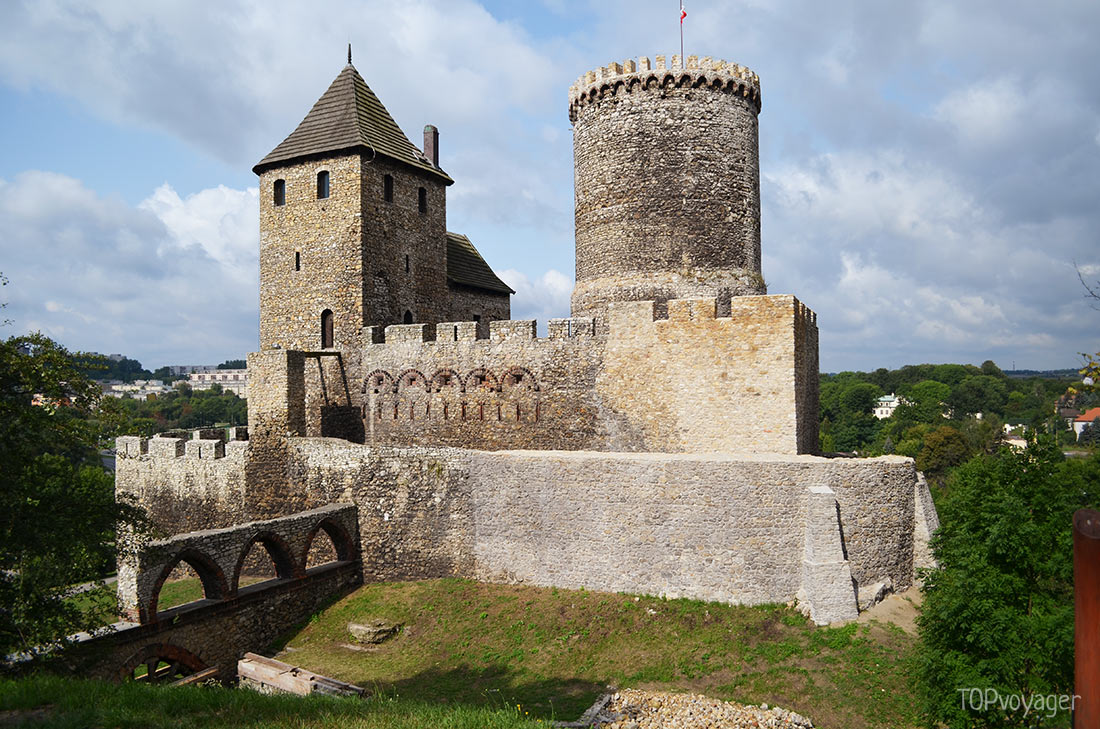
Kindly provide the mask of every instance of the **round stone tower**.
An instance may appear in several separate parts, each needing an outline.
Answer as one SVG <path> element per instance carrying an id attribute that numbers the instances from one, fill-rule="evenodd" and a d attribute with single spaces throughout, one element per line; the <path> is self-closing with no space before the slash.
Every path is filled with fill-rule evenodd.
<path id="1" fill-rule="evenodd" d="M 746 68 L 719 60 L 689 56 L 685 65 L 675 55 L 667 66 L 663 55 L 652 63 L 645 57 L 588 72 L 571 87 L 569 112 L 573 128 L 575 171 L 576 286 L 572 298 L 573 316 L 597 316 L 597 327 L 606 327 L 605 309 L 610 301 L 656 300 L 659 313 L 666 309 L 668 299 L 699 296 L 718 298 L 718 316 L 728 315 L 730 296 L 767 293 L 761 274 L 758 115 L 761 103 L 759 78 Z"/>

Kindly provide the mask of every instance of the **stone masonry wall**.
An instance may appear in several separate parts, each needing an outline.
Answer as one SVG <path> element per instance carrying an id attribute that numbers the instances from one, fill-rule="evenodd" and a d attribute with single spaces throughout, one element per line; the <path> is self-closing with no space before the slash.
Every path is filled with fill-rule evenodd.
<path id="1" fill-rule="evenodd" d="M 384 336 L 372 329 L 362 356 L 365 378 L 362 384 L 366 441 L 392 445 L 443 445 L 483 449 L 595 450 L 677 452 L 815 452 L 817 448 L 817 317 L 793 296 L 746 296 L 733 299 L 726 317 L 716 317 L 715 298 L 667 301 L 668 319 L 657 319 L 654 302 L 612 302 L 607 335 L 599 336 L 592 319 L 551 320 L 548 338 L 536 338 L 534 321 L 493 322 L 489 339 L 478 339 L 473 322 L 387 327 Z"/>
<path id="2" fill-rule="evenodd" d="M 320 566 L 298 579 L 244 587 L 235 597 L 215 602 L 184 605 L 164 612 L 160 621 L 146 624 L 118 623 L 112 631 L 84 641 L 69 656 L 78 658 L 75 666 L 82 676 L 119 681 L 131 675 L 133 670 L 151 660 L 177 661 L 192 670 L 210 667 L 218 668 L 218 678 L 227 681 L 235 679 L 237 662 L 245 652 L 261 651 L 333 599 L 355 588 L 361 581 L 359 566 L 354 561 Z"/>
<path id="3" fill-rule="evenodd" d="M 189 440 L 174 437 L 146 439 L 126 435 L 116 440 L 116 494 L 130 498 L 146 509 L 154 524 L 166 534 L 175 534 L 202 529 L 231 526 L 248 520 L 246 466 L 249 461 L 249 441 Z"/>
<path id="4" fill-rule="evenodd" d="M 603 453 L 578 451 L 474 451 L 451 448 L 401 448 L 361 446 L 340 439 L 291 437 L 287 442 L 287 503 L 354 503 L 357 507 L 363 575 L 366 580 L 414 579 L 457 575 L 486 580 L 688 596 L 730 602 L 782 601 L 823 594 L 803 584 L 814 569 L 804 569 L 809 486 L 828 488 L 835 496 L 839 527 L 842 541 L 847 565 L 841 565 L 862 588 L 889 581 L 898 591 L 912 583 L 915 556 L 922 560 L 935 515 L 919 485 L 912 460 L 899 457 L 872 459 L 829 459 L 805 455 Z M 185 492 L 168 490 L 157 497 L 170 512 L 199 511 Z M 120 478 L 134 478 L 128 463 L 119 470 Z"/>
<path id="5" fill-rule="evenodd" d="M 366 377 L 362 384 L 367 442 L 396 445 L 437 445 L 493 449 L 512 448 L 568 449 L 589 448 L 608 437 L 601 424 L 593 388 L 604 341 L 592 336 L 592 320 L 552 320 L 549 338 L 535 338 L 535 321 L 510 320 L 490 322 L 488 338 L 478 338 L 478 325 L 473 322 L 442 323 L 434 327 L 419 324 L 387 327 L 382 342 L 367 346 L 363 354 Z"/>
<path id="6" fill-rule="evenodd" d="M 601 322 L 608 302 L 655 300 L 660 313 L 668 299 L 705 296 L 718 298 L 719 314 L 725 316 L 730 296 L 765 293 L 760 260 L 760 211 L 757 114 L 760 108 L 759 78 L 744 67 L 709 58 L 689 57 L 684 65 L 676 55 L 667 69 L 663 55 L 652 64 L 648 58 L 613 64 L 582 76 L 570 90 L 570 118 L 573 123 L 575 188 L 576 284 L 572 300 L 572 316 L 594 316 Z"/>
<path id="7" fill-rule="evenodd" d="M 368 448 L 330 439 L 292 439 L 292 472 L 303 488 L 333 500 L 357 503 L 365 579 L 380 580 L 462 575 L 484 580 L 684 596 L 730 602 L 753 603 L 795 600 L 802 585 L 808 486 L 826 486 L 835 494 L 845 550 L 854 582 L 865 587 L 888 580 L 900 591 L 913 582 L 916 473 L 911 459 L 891 456 L 877 459 L 831 459 L 809 456 L 694 454 L 665 455 L 580 452 L 472 451 L 432 448 Z"/>
<path id="8" fill-rule="evenodd" d="M 225 528 L 194 531 L 150 542 L 122 555 L 119 560 L 117 590 L 120 609 L 126 618 L 141 623 L 158 621 L 157 602 L 161 587 L 173 568 L 182 561 L 187 563 L 200 575 L 205 597 L 209 599 L 230 599 L 238 594 L 238 582 L 245 559 L 254 544 L 259 543 L 268 551 L 280 579 L 295 579 L 306 575 L 307 556 L 315 537 L 323 528 L 333 540 L 340 561 L 358 561 L 356 507 L 351 504 L 332 504 L 317 509 L 263 521 L 250 521 Z"/>

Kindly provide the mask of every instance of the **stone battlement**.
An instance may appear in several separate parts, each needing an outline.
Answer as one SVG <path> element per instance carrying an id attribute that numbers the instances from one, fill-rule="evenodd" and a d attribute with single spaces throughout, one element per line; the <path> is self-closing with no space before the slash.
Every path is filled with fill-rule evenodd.
<path id="1" fill-rule="evenodd" d="M 204 428 L 191 431 L 171 431 L 148 438 L 136 436 L 121 436 L 116 439 L 116 459 L 132 459 L 144 457 L 161 458 L 170 458 L 219 459 L 228 456 L 232 458 L 243 458 L 248 449 L 248 428 L 243 426 L 226 429 L 218 428 Z"/>
<path id="2" fill-rule="evenodd" d="M 649 57 L 641 57 L 636 61 L 630 59 L 586 72 L 569 89 L 569 113 L 571 121 L 575 121 L 580 108 L 621 90 L 630 91 L 663 88 L 670 85 L 681 87 L 686 85 L 696 88 L 705 86 L 743 96 L 751 100 L 758 112 L 761 106 L 761 89 L 760 80 L 756 73 L 741 65 L 707 57 L 688 56 L 685 65 L 679 55 L 673 55 L 670 62 L 666 62 L 666 55 L 657 55 L 652 63 Z"/>
<path id="3" fill-rule="evenodd" d="M 498 320 L 489 322 L 488 336 L 482 336 L 477 322 L 443 322 L 435 324 L 416 324 L 364 327 L 364 340 L 368 345 L 422 343 L 472 342 L 479 340 L 490 342 L 517 340 L 546 339 L 536 336 L 537 320 Z M 548 320 L 548 339 L 556 339 L 595 336 L 595 321 L 590 317 L 569 318 L 555 318 Z"/>

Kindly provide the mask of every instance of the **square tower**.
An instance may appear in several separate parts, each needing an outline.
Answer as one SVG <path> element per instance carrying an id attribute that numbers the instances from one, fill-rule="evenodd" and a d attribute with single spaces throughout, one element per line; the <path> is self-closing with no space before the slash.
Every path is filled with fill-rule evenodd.
<path id="1" fill-rule="evenodd" d="M 454 181 L 408 139 L 350 62 L 292 133 L 253 169 L 260 177 L 260 347 L 299 350 L 358 350 L 363 326 L 438 321 L 450 315 L 446 265 L 446 187 Z M 437 133 L 430 127 L 425 134 L 434 143 Z"/>

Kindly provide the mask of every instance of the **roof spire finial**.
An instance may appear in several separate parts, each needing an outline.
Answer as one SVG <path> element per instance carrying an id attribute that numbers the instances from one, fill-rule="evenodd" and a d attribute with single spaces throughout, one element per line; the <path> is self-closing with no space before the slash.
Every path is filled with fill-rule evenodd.
<path id="1" fill-rule="evenodd" d="M 352 51 L 351 44 L 349 41 L 348 48 L 348 54 L 347 59 L 348 65 L 352 65 Z"/>

